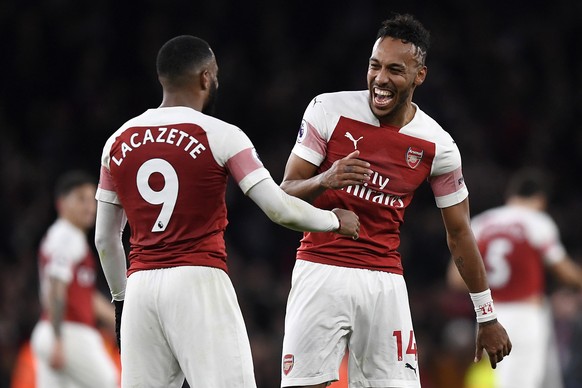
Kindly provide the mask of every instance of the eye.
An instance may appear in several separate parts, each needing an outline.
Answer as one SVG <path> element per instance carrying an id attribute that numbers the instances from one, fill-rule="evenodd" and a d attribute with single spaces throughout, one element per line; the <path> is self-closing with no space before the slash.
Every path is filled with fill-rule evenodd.
<path id="1" fill-rule="evenodd" d="M 390 67 L 390 72 L 397 75 L 400 75 L 405 73 L 405 69 L 400 67 Z"/>

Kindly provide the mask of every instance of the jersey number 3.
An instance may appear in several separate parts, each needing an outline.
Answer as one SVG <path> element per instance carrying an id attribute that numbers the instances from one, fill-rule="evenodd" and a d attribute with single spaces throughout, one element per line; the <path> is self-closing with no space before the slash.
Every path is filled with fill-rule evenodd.
<path id="1" fill-rule="evenodd" d="M 153 232 L 163 232 L 169 223 L 177 200 L 179 185 L 178 176 L 174 168 L 168 161 L 159 158 L 155 158 L 147 161 L 142 164 L 137 172 L 136 181 L 139 193 L 145 201 L 153 205 L 162 205 L 157 218 L 151 230 Z M 151 175 L 157 173 L 161 174 L 165 183 L 159 191 L 152 188 L 150 184 L 150 179 Z"/>

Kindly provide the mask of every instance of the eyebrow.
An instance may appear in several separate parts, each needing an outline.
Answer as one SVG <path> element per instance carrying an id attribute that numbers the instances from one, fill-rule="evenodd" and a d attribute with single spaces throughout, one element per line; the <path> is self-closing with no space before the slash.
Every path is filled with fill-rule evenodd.
<path id="1" fill-rule="evenodd" d="M 407 68 L 406 64 L 396 63 L 391 63 L 387 66 L 391 68 L 405 69 Z M 380 64 L 380 62 L 377 58 L 373 57 L 370 57 L 369 61 L 370 63 L 373 62 L 379 64 Z"/>

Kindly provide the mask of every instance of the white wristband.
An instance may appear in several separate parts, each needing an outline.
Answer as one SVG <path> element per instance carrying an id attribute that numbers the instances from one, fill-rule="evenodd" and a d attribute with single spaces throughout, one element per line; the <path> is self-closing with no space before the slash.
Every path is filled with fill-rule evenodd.
<path id="1" fill-rule="evenodd" d="M 497 318 L 492 298 L 490 289 L 477 293 L 471 293 L 469 294 L 473 303 L 476 314 L 476 318 L 478 323 L 488 322 Z"/>

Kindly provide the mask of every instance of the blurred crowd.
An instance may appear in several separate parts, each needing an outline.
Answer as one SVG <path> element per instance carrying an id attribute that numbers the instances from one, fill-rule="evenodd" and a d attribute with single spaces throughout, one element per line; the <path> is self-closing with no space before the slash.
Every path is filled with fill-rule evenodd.
<path id="1" fill-rule="evenodd" d="M 213 1 L 74 2 L 69 0 L 47 0 L 40 2 L 0 2 L 0 80 L 0 169 L 1 173 L 0 274 L 0 388 L 9 387 L 12 368 L 18 349 L 28 338 L 39 313 L 36 254 L 39 239 L 55 216 L 52 193 L 54 179 L 63 171 L 80 167 L 98 176 L 101 151 L 106 138 L 127 119 L 161 103 L 161 91 L 154 72 L 157 49 L 170 37 L 182 34 L 198 35 L 210 43 L 218 59 L 220 84 L 216 116 L 239 126 L 248 134 L 276 181 L 280 181 L 307 102 L 319 92 L 364 89 L 367 63 L 379 24 L 393 12 L 414 13 L 432 33 L 427 80 L 415 93 L 415 101 L 453 135 L 460 148 L 473 214 L 502 203 L 506 179 L 513 170 L 525 166 L 545 167 L 552 175 L 555 192 L 549 210 L 561 229 L 563 242 L 575 260 L 582 262 L 582 186 L 580 179 L 582 144 L 582 3 L 563 0 L 548 2 L 522 0 L 500 4 L 451 0 L 430 3 L 414 0 L 401 3 L 365 0 L 355 1 L 283 2 L 262 0 L 253 2 Z M 449 258 L 442 222 L 427 184 L 418 191 L 403 226 L 401 251 L 409 290 L 425 388 L 462 388 L 462 374 L 473 360 L 474 316 L 468 295 L 448 290 L 444 275 Z M 238 293 L 252 345 L 258 386 L 263 388 L 278 387 L 285 306 L 295 254 L 301 235 L 273 224 L 232 184 L 228 196 L 230 224 L 227 233 L 230 273 Z M 549 296 L 555 305 L 557 335 L 568 388 L 582 387 L 582 378 L 573 375 L 582 371 L 582 297 L 576 293 L 551 287 Z M 108 290 L 101 275 L 101 289 Z"/>

